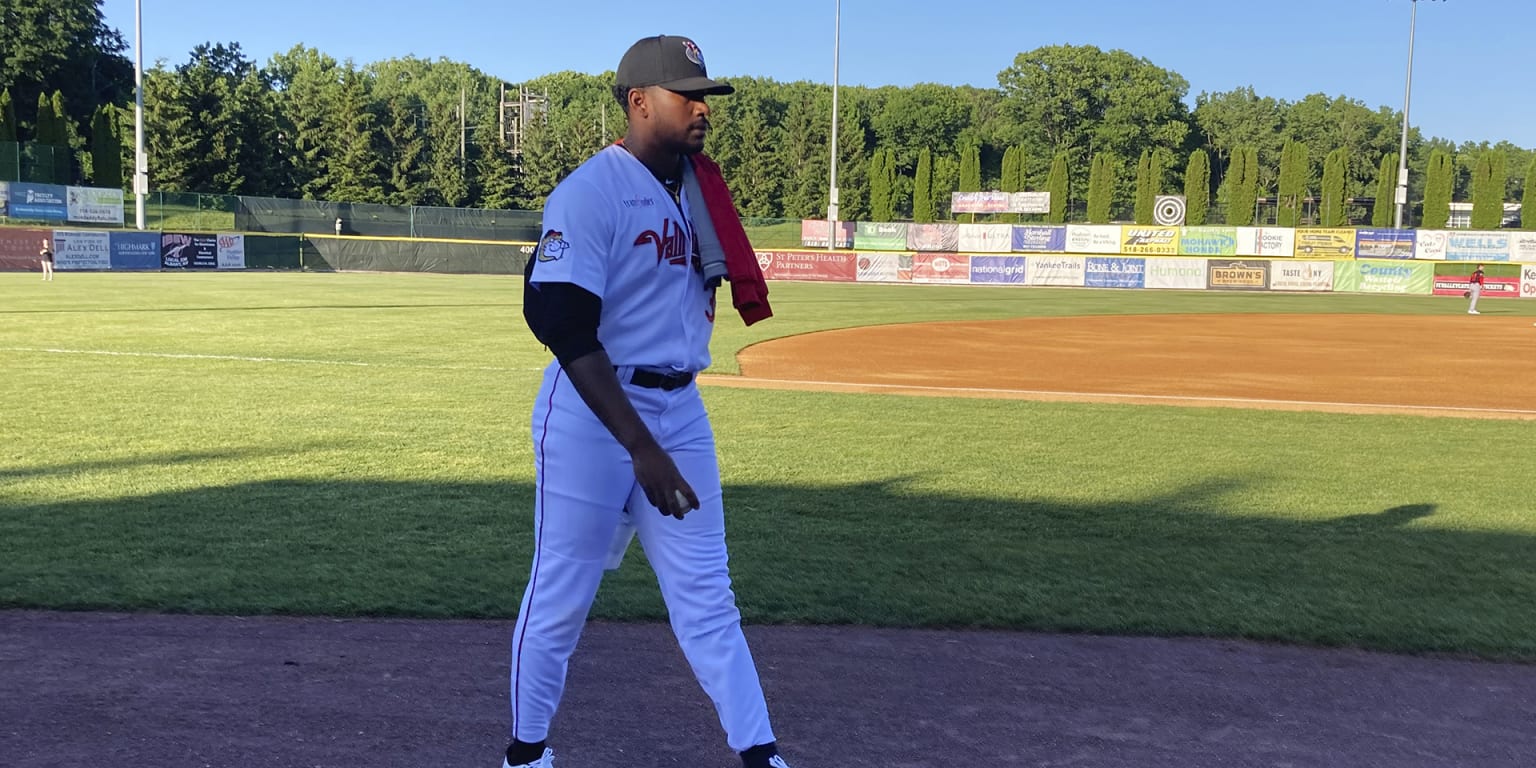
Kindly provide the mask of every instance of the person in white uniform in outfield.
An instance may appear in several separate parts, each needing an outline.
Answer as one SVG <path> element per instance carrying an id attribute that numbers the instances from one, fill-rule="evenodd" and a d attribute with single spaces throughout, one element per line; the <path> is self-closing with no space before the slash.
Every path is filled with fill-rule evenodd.
<path id="1" fill-rule="evenodd" d="M 702 150 L 708 126 L 707 95 L 730 94 L 733 88 L 708 78 L 701 51 L 686 37 L 660 36 L 641 39 L 626 52 L 617 69 L 615 92 L 629 119 L 626 137 L 583 163 L 550 194 L 544 210 L 541 239 L 526 268 L 524 315 L 533 333 L 557 358 L 548 367 L 531 416 L 536 472 L 535 545 L 530 576 L 512 637 L 510 675 L 511 738 L 503 768 L 551 768 L 554 754 L 545 741 L 564 688 L 566 670 L 606 567 L 634 530 L 657 576 L 674 633 L 701 686 L 713 701 L 728 744 L 749 768 L 788 768 L 778 751 L 756 669 L 742 630 L 728 571 L 721 484 L 712 431 L 694 378 L 708 365 L 715 310 L 714 286 L 704 278 L 693 221 L 709 213 L 691 210 L 683 185 L 686 158 Z"/>

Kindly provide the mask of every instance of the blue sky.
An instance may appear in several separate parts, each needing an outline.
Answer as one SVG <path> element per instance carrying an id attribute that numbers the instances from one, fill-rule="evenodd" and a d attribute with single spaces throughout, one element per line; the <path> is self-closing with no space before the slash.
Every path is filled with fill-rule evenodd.
<path id="1" fill-rule="evenodd" d="M 841 83 L 875 85 L 932 82 L 990 87 L 1018 53 L 1047 45 L 1082 44 L 1124 49 L 1187 78 L 1191 96 L 1251 85 L 1261 94 L 1292 100 L 1313 92 L 1350 96 L 1371 106 L 1402 107 L 1410 14 L 1410 0 L 1293 0 L 1283 3 L 1248 0 L 950 0 L 842 0 Z M 158 59 L 179 64 L 199 42 L 237 42 L 257 62 L 300 43 L 360 64 L 408 55 L 464 61 L 511 84 L 561 69 L 595 73 L 613 69 L 624 49 L 640 36 L 664 33 L 693 36 L 704 52 L 713 76 L 750 75 L 831 83 L 834 0 L 779 0 L 767 3 L 654 0 L 538 0 L 519 2 L 480 0 L 271 0 L 258 4 L 179 0 L 143 0 L 146 67 Z M 1426 133 L 1456 141 L 1505 140 L 1536 149 L 1536 109 L 1528 51 L 1536 37 L 1536 3 L 1531 0 L 1420 0 L 1411 120 Z M 105 19 L 133 44 L 134 0 L 104 0 Z M 1492 73 L 1492 83 L 1482 83 L 1474 74 Z"/>

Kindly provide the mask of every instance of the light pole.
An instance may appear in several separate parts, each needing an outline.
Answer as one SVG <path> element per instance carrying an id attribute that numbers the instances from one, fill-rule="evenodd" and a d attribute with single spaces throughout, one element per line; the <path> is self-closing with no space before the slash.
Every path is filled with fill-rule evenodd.
<path id="1" fill-rule="evenodd" d="M 834 73 L 832 94 L 831 149 L 828 213 L 829 231 L 829 239 L 828 250 L 836 248 L 837 225 L 839 214 L 839 192 L 837 184 L 838 137 L 838 101 L 840 46 L 840 0 L 835 0 L 834 31 Z"/>
<path id="2" fill-rule="evenodd" d="M 1405 207 L 1408 201 L 1407 154 L 1409 125 L 1409 113 L 1411 98 L 1414 49 L 1416 26 L 1416 9 L 1418 0 L 1410 0 L 1411 13 L 1408 62 L 1401 137 L 1399 173 L 1395 193 L 1395 228 L 1401 229 L 1403 225 Z"/>
<path id="3" fill-rule="evenodd" d="M 134 183 L 136 228 L 141 231 L 146 229 L 145 212 L 145 198 L 148 192 L 148 173 L 143 120 L 144 104 L 142 21 L 142 0 L 135 0 L 135 75 L 136 97 L 135 124 L 135 162 Z"/>

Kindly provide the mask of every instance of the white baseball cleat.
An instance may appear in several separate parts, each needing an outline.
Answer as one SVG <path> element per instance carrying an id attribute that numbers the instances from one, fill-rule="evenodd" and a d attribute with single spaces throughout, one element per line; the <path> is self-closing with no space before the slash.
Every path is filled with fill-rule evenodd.
<path id="1" fill-rule="evenodd" d="M 1473 315 L 1478 315 L 1481 313 L 1477 310 L 1468 310 L 1468 314 Z"/>
<path id="2" fill-rule="evenodd" d="M 503 768 L 554 768 L 554 757 L 552 749 L 546 748 L 539 759 L 530 763 L 524 763 L 513 766 L 504 758 Z"/>
<path id="3" fill-rule="evenodd" d="M 776 755 L 770 758 L 769 763 L 770 768 L 790 768 L 789 764 L 780 756 Z"/>

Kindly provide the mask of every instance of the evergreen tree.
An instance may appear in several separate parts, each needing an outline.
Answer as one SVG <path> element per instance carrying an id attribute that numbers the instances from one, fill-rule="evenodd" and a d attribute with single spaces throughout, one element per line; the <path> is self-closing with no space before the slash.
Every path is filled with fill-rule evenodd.
<path id="1" fill-rule="evenodd" d="M 0 181 L 20 180 L 20 147 L 18 143 L 18 129 L 14 105 L 8 88 L 0 90 Z"/>
<path id="2" fill-rule="evenodd" d="M 931 151 L 926 146 L 920 151 L 914 183 L 913 204 L 913 222 L 925 223 L 934 221 L 935 213 L 933 194 L 933 160 Z"/>
<path id="3" fill-rule="evenodd" d="M 827 186 L 830 173 L 830 156 L 828 142 L 830 135 L 830 93 L 824 100 L 821 93 L 808 91 L 790 100 L 783 121 L 783 130 L 777 154 L 784 181 L 782 192 L 783 215 L 792 218 L 823 218 L 827 212 Z"/>
<path id="4" fill-rule="evenodd" d="M 1145 225 L 1152 224 L 1154 220 L 1154 212 L 1155 198 L 1158 192 L 1157 185 L 1160 179 L 1154 180 L 1153 175 L 1153 151 L 1148 149 L 1143 151 L 1138 163 L 1136 181 L 1136 195 L 1134 211 L 1134 220 L 1136 224 Z"/>
<path id="5" fill-rule="evenodd" d="M 1024 191 L 1023 168 L 1023 150 L 1019 147 L 1011 146 L 1005 149 L 1002 161 L 1000 184 L 1001 191 L 1011 193 Z M 1016 213 L 1007 213 L 1000 217 L 1002 222 L 1012 223 L 1020 220 L 1020 215 Z"/>
<path id="6" fill-rule="evenodd" d="M 347 67 L 342 73 L 341 86 L 330 129 L 332 141 L 328 199 L 340 202 L 382 203 L 384 199 L 377 124 L 378 117 L 371 108 L 364 75 Z"/>
<path id="7" fill-rule="evenodd" d="M 1309 167 L 1308 151 L 1305 144 L 1288 139 L 1282 151 L 1278 199 L 1278 225 L 1284 227 L 1295 227 L 1300 224 L 1303 205 L 1309 179 Z"/>
<path id="8" fill-rule="evenodd" d="M 1449 206 L 1452 197 L 1453 187 L 1454 161 L 1447 153 L 1441 150 L 1434 150 L 1431 154 L 1426 174 L 1425 191 L 1421 227 L 1434 230 L 1445 229 L 1449 219 Z"/>
<path id="9" fill-rule="evenodd" d="M 934 157 L 932 188 L 932 198 L 936 219 L 953 220 L 955 216 L 952 211 L 952 194 L 958 190 L 961 163 L 958 158 L 945 155 Z"/>
<path id="10" fill-rule="evenodd" d="M 883 149 L 875 151 L 871 156 L 869 162 L 870 196 L 870 217 L 872 221 L 883 222 L 893 220 L 894 216 L 891 210 L 891 190 L 889 181 L 885 174 L 887 156 Z"/>
<path id="11" fill-rule="evenodd" d="M 1348 171 L 1348 150 L 1343 147 L 1339 147 L 1328 154 L 1324 164 L 1324 175 L 1322 184 L 1321 219 L 1322 225 L 1328 227 L 1343 227 L 1347 222 L 1347 213 L 1345 209 L 1345 182 Z"/>
<path id="12" fill-rule="evenodd" d="M 15 109 L 9 88 L 0 90 L 0 142 L 18 142 L 18 129 Z"/>
<path id="13" fill-rule="evenodd" d="M 55 89 L 51 98 L 54 134 L 51 143 L 53 147 L 53 178 L 55 184 L 69 184 L 73 183 L 73 146 L 75 142 L 76 132 L 72 121 L 65 107 L 63 92 Z"/>
<path id="14" fill-rule="evenodd" d="M 1113 193 L 1115 186 L 1115 160 L 1107 153 L 1097 153 L 1091 163 L 1087 210 L 1087 218 L 1090 223 L 1102 224 L 1112 222 Z"/>
<path id="15" fill-rule="evenodd" d="M 838 159 L 839 219 L 845 221 L 867 220 L 870 212 L 870 177 L 867 160 L 869 134 L 863 112 L 857 100 L 848 98 L 839 105 L 843 113 L 839 120 Z"/>
<path id="16" fill-rule="evenodd" d="M 1257 148 L 1244 146 L 1234 148 L 1228 171 L 1229 195 L 1226 220 L 1228 225 L 1239 226 L 1247 226 L 1253 223 L 1258 194 L 1258 183 L 1259 173 Z"/>
<path id="17" fill-rule="evenodd" d="M 458 153 L 461 134 L 457 110 L 456 105 L 430 110 L 427 127 L 428 141 L 428 205 L 455 207 L 468 203 L 470 193 L 467 175 Z M 551 133 L 544 119 L 534 119 L 525 126 L 523 144 L 525 189 L 524 204 L 532 209 L 541 208 L 548 193 L 563 174 L 559 169 L 558 148 L 553 141 L 545 139 Z M 550 165 L 556 166 L 551 170 L 545 170 Z"/>
<path id="18" fill-rule="evenodd" d="M 479 194 L 478 207 L 490 209 L 514 209 L 523 196 L 520 177 L 514 164 L 511 149 L 500 132 L 498 124 L 482 123 L 476 130 L 476 141 L 481 145 L 475 164 L 475 174 Z M 402 168 L 397 160 L 390 168 L 391 177 L 389 185 L 392 194 L 402 198 L 407 192 L 400 189 L 399 184 L 411 185 L 408 169 Z"/>
<path id="19" fill-rule="evenodd" d="M 1395 198 L 1398 179 L 1398 168 L 1400 157 L 1397 153 L 1388 153 L 1382 157 L 1378 171 L 1376 195 L 1372 212 L 1372 227 L 1383 228 L 1393 226 L 1395 222 Z"/>
<path id="20" fill-rule="evenodd" d="M 1203 149 L 1195 149 L 1191 155 L 1185 171 L 1186 225 L 1193 226 L 1204 226 L 1208 220 L 1210 205 L 1210 189 L 1211 169 L 1209 157 Z"/>
<path id="21" fill-rule="evenodd" d="M 379 135 L 386 203 L 399 206 L 414 205 L 423 202 L 426 196 L 426 138 L 419 118 L 425 107 L 421 102 L 396 94 L 386 101 Z M 504 172 L 495 158 L 488 158 L 503 148 L 507 167 L 511 166 L 510 147 L 487 147 L 483 156 L 490 159 L 484 169 L 500 174 Z M 490 194 L 500 197 L 500 192 L 505 189 L 504 179 L 499 178 L 494 181 L 483 181 L 482 196 Z M 499 133 L 499 126 L 482 126 L 476 133 Z M 497 191 L 491 192 L 490 187 L 495 187 Z"/>
<path id="22" fill-rule="evenodd" d="M 114 115 L 116 108 L 109 104 L 98 108 L 92 120 L 91 143 L 92 184 L 97 187 L 106 188 L 121 188 L 123 184 L 120 140 L 116 129 Z"/>
<path id="23" fill-rule="evenodd" d="M 1069 186 L 1070 182 L 1067 152 L 1059 152 L 1053 160 L 1050 169 L 1047 187 L 1050 198 L 1049 202 L 1050 210 L 1047 216 L 1047 222 L 1055 224 L 1065 223 L 1069 206 Z"/>
<path id="24" fill-rule="evenodd" d="M 1529 231 L 1536 231 L 1536 155 L 1534 153 L 1525 173 L 1521 212 L 1522 229 Z"/>
<path id="25" fill-rule="evenodd" d="M 970 144 L 962 150 L 958 192 L 974 192 L 981 191 L 980 147 L 975 144 Z"/>
<path id="26" fill-rule="evenodd" d="M 738 209 L 744 217 L 776 217 L 782 213 L 779 196 L 779 177 L 775 157 L 775 148 L 779 143 L 780 128 L 768 123 L 763 114 L 763 106 L 760 100 L 753 100 L 739 110 L 741 137 L 746 144 L 742 149 L 739 163 L 727 179 Z"/>
<path id="27" fill-rule="evenodd" d="M 1473 200 L 1472 229 L 1489 230 L 1500 228 L 1503 217 L 1503 206 L 1506 182 L 1505 155 L 1499 151 L 1486 151 L 1479 156 L 1472 181 Z"/>

